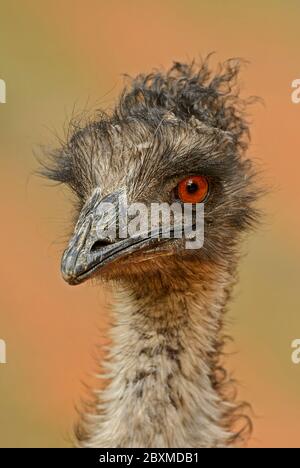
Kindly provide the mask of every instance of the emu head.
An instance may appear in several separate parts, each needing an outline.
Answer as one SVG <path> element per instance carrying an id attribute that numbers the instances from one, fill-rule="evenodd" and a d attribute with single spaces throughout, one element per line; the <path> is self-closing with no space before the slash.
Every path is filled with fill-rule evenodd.
<path id="1" fill-rule="evenodd" d="M 62 275 L 69 284 L 77 284 L 90 277 L 98 276 L 105 279 L 133 279 L 162 271 L 166 276 L 191 271 L 196 266 L 212 263 L 227 263 L 234 255 L 236 244 L 242 232 L 251 225 L 255 217 L 253 205 L 256 195 L 252 187 L 253 176 L 250 163 L 244 155 L 248 142 L 248 128 L 244 116 L 244 104 L 233 90 L 239 69 L 238 61 L 227 61 L 216 75 L 212 76 L 206 61 L 199 67 L 175 63 L 168 72 L 137 76 L 121 96 L 113 112 L 101 116 L 80 129 L 76 128 L 71 138 L 54 154 L 50 166 L 43 171 L 50 179 L 67 184 L 77 196 L 78 216 L 73 235 L 62 259 Z M 204 202 L 204 243 L 201 249 L 187 249 L 185 235 L 164 237 L 160 217 L 157 224 L 155 236 L 148 228 L 136 236 L 121 236 L 120 227 L 128 213 L 117 208 L 126 201 L 127 205 L 141 203 L 150 209 L 153 203 L 181 204 L 185 201 L 191 202 L 193 221 L 197 203 Z M 110 229 L 100 229 L 103 223 L 116 227 L 116 235 L 112 237 Z M 173 214 L 170 218 L 170 233 L 175 232 L 176 220 Z M 98 207 L 109 207 L 104 214 Z"/>

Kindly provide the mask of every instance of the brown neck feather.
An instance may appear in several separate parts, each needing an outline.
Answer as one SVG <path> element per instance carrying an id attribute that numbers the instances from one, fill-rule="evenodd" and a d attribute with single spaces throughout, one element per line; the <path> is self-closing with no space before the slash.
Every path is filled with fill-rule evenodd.
<path id="1" fill-rule="evenodd" d="M 234 273 L 228 269 L 202 266 L 200 272 L 194 272 L 193 276 L 167 285 L 163 277 L 158 275 L 150 281 L 139 282 L 118 286 L 114 293 L 116 301 L 114 308 L 116 323 L 112 330 L 113 347 L 110 353 L 108 368 L 109 385 L 99 395 L 96 416 L 88 417 L 87 431 L 80 444 L 84 446 L 103 447 L 220 447 L 232 445 L 235 438 L 232 425 L 237 407 L 224 392 L 228 377 L 219 362 L 224 340 L 222 329 L 224 308 L 230 294 Z"/>

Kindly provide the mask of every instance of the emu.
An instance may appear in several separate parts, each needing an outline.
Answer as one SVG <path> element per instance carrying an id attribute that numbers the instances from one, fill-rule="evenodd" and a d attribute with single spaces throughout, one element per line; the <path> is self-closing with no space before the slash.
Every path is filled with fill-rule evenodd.
<path id="1" fill-rule="evenodd" d="M 65 143 L 51 154 L 43 170 L 45 176 L 68 186 L 76 196 L 77 220 L 71 240 L 63 255 L 61 268 L 64 279 L 71 285 L 77 285 L 90 278 L 99 279 L 111 289 L 114 299 L 113 312 L 115 322 L 111 332 L 112 344 L 106 362 L 106 384 L 97 393 L 94 409 L 85 412 L 76 430 L 77 447 L 190 447 L 207 448 L 232 447 L 243 443 L 251 423 L 231 388 L 231 380 L 223 367 L 223 350 L 226 339 L 224 328 L 225 314 L 235 280 L 241 241 L 244 233 L 255 225 L 258 215 L 256 204 L 258 193 L 254 169 L 246 154 L 249 144 L 249 127 L 246 115 L 246 102 L 239 95 L 237 88 L 240 64 L 237 59 L 230 59 L 213 72 L 207 59 L 199 63 L 174 63 L 169 70 L 139 75 L 129 81 L 113 109 L 74 129 Z M 116 205 L 125 192 L 129 202 L 156 203 L 205 203 L 205 237 L 203 247 L 198 250 L 184 249 L 184 239 L 154 239 L 149 235 L 142 240 L 115 238 L 99 233 L 97 208 L 104 200 Z M 238 424 L 245 416 L 245 424 Z"/>

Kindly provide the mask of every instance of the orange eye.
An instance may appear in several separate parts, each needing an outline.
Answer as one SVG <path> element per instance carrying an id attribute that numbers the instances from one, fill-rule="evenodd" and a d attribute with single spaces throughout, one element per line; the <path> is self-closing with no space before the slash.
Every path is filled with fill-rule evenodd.
<path id="1" fill-rule="evenodd" d="M 191 176 L 184 179 L 179 183 L 177 187 L 178 195 L 181 201 L 187 203 L 200 203 L 204 201 L 208 193 L 209 187 L 208 181 L 206 177 L 202 176 Z"/>

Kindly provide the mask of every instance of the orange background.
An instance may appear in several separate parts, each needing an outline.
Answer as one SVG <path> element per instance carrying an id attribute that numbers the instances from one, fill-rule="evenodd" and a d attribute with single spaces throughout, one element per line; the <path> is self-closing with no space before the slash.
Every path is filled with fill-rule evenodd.
<path id="1" fill-rule="evenodd" d="M 82 382 L 91 382 L 90 374 L 96 369 L 94 362 L 95 344 L 102 343 L 110 316 L 103 291 L 88 284 L 75 288 L 68 287 L 59 276 L 60 256 L 66 241 L 70 223 L 70 204 L 63 188 L 49 188 L 47 183 L 31 174 L 38 167 L 32 152 L 40 144 L 55 144 L 54 132 L 60 135 L 75 106 L 77 110 L 87 107 L 110 107 L 122 86 L 122 73 L 135 74 L 161 65 L 167 67 L 174 60 L 187 60 L 216 50 L 215 60 L 223 60 L 233 56 L 243 57 L 251 61 L 241 76 L 242 95 L 258 95 L 264 99 L 264 106 L 256 105 L 252 110 L 252 142 L 250 153 L 264 172 L 263 179 L 273 191 L 263 202 L 267 215 L 264 226 L 247 244 L 245 251 L 249 252 L 241 265 L 241 276 L 230 315 L 230 331 L 235 338 L 234 355 L 230 357 L 229 366 L 239 380 L 240 397 L 252 403 L 254 411 L 254 432 L 249 446 L 268 447 L 300 447 L 300 367 L 291 363 L 291 340 L 300 337 L 300 300 L 299 287 L 300 259 L 299 236 L 300 164 L 299 159 L 300 139 L 299 130 L 300 106 L 291 102 L 291 82 L 300 77 L 299 44 L 300 3 L 296 1 L 213 1 L 187 0 L 183 1 L 89 0 L 26 0 L 0 0 L 0 76 L 7 84 L 7 104 L 0 106 L 1 267 L 0 272 L 0 337 L 6 341 L 8 363 L 0 366 L 0 443 L 1 447 L 42 446 L 68 446 L 73 423 L 76 418 L 75 406 L 86 393 Z"/>

